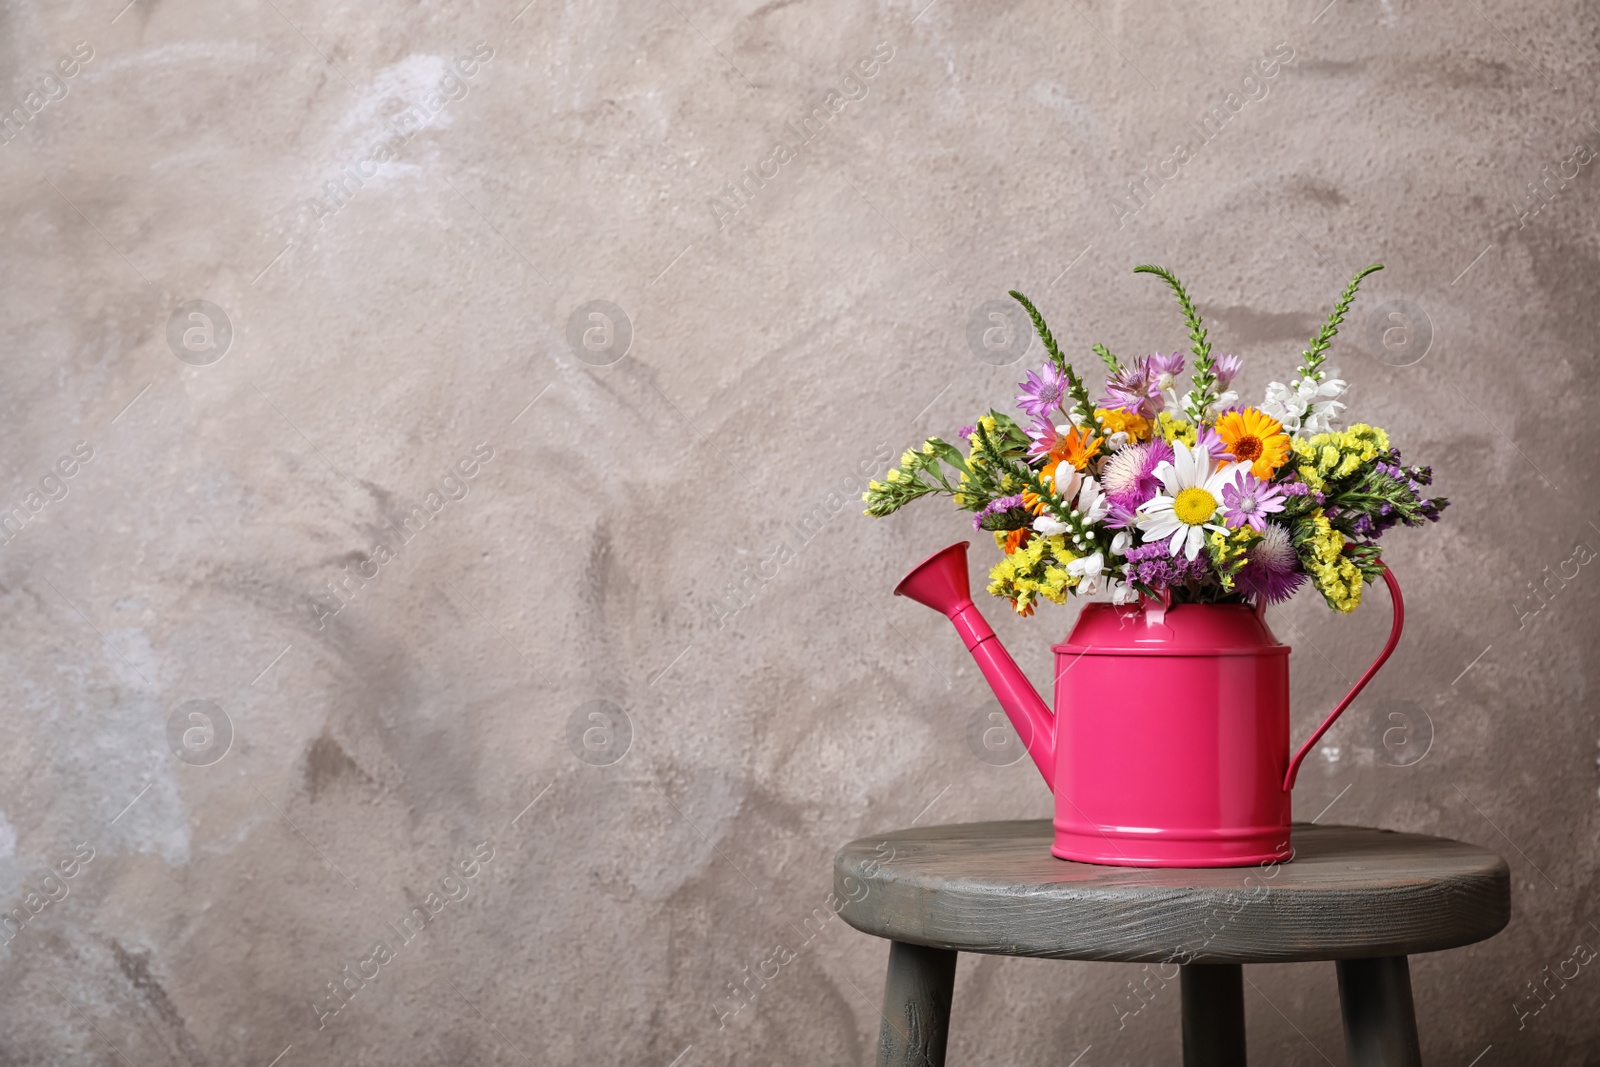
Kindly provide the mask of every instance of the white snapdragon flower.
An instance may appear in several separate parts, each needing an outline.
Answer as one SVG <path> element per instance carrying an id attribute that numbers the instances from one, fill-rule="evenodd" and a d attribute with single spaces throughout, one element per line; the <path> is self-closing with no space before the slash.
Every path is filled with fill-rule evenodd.
<path id="1" fill-rule="evenodd" d="M 1071 518 L 1086 526 L 1091 526 L 1102 521 L 1109 515 L 1110 505 L 1097 481 L 1092 476 L 1078 475 L 1075 471 L 1075 481 L 1068 484 L 1076 491 Z M 1067 534 L 1074 528 L 1047 513 L 1036 518 L 1032 527 L 1036 533 L 1046 536 Z M 1074 500 L 1070 494 L 1062 494 L 1069 500 Z"/>
<path id="2" fill-rule="evenodd" d="M 1110 505 L 1096 478 L 1085 476 L 1082 480 L 1082 485 L 1077 495 L 1076 508 L 1085 524 L 1090 525 L 1099 523 L 1109 515 Z"/>
<path id="3" fill-rule="evenodd" d="M 1032 527 L 1035 532 L 1043 536 L 1053 536 L 1067 533 L 1071 528 L 1067 525 L 1047 515 L 1041 515 L 1034 520 Z"/>
<path id="4" fill-rule="evenodd" d="M 1273 382 L 1268 384 L 1260 411 L 1279 421 L 1288 434 L 1305 436 L 1332 431 L 1335 421 L 1346 406 L 1339 399 L 1347 389 L 1347 383 L 1338 377 L 1329 377 L 1319 380 L 1301 377 L 1291 384 Z"/>
<path id="5" fill-rule="evenodd" d="M 1097 551 L 1089 555 L 1072 560 L 1066 567 L 1068 574 L 1080 579 L 1075 592 L 1081 596 L 1093 596 L 1098 592 L 1105 572 L 1105 561 L 1103 553 Z"/>

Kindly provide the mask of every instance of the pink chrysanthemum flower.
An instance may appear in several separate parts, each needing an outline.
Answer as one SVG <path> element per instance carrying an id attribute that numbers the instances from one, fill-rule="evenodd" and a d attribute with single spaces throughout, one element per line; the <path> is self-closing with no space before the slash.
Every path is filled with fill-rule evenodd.
<path id="1" fill-rule="evenodd" d="M 1284 507 L 1284 493 L 1276 487 L 1257 478 L 1246 469 L 1237 472 L 1233 481 L 1222 486 L 1221 491 L 1224 524 L 1235 529 L 1247 525 L 1258 533 L 1263 531 L 1269 514 L 1282 511 Z"/>
<path id="2" fill-rule="evenodd" d="M 1148 419 L 1153 419 L 1168 406 L 1168 395 L 1175 395 L 1175 381 L 1183 372 L 1185 361 L 1181 352 L 1168 355 L 1155 354 L 1137 358 L 1121 371 L 1111 376 L 1107 383 L 1106 394 L 1099 402 L 1100 407 L 1118 409 L 1136 413 Z"/>
<path id="3" fill-rule="evenodd" d="M 1169 355 L 1155 354 L 1147 357 L 1150 378 L 1153 386 L 1161 391 L 1176 389 L 1176 379 L 1184 372 L 1185 358 L 1181 353 L 1175 352 Z"/>
<path id="4" fill-rule="evenodd" d="M 1158 438 L 1146 443 L 1130 445 L 1119 450 L 1106 460 L 1101 476 L 1101 482 L 1108 499 L 1114 504 L 1132 510 L 1153 496 L 1161 484 L 1154 471 L 1161 462 L 1173 459 L 1172 447 L 1165 441 Z"/>
<path id="5" fill-rule="evenodd" d="M 1217 388 L 1219 392 L 1227 390 L 1242 367 L 1242 359 L 1236 355 L 1227 354 L 1215 358 L 1213 371 L 1217 380 Z"/>
<path id="6" fill-rule="evenodd" d="M 1029 456 L 1046 456 L 1062 439 L 1055 425 L 1045 416 L 1036 415 L 1026 432 L 1032 443 L 1028 450 Z"/>

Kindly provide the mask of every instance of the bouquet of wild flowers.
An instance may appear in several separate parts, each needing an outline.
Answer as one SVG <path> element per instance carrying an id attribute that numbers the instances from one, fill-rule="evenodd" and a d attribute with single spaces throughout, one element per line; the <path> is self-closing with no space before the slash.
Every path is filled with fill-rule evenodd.
<path id="1" fill-rule="evenodd" d="M 866 514 L 880 518 L 928 494 L 948 494 L 1005 553 L 991 571 L 988 590 L 1028 616 L 1040 597 L 1062 604 L 1069 592 L 1088 597 L 1106 589 L 1115 603 L 1129 603 L 1143 594 L 1180 603 L 1278 602 L 1291 597 L 1308 579 L 1334 609 L 1348 613 L 1359 604 L 1363 585 L 1382 574 L 1377 538 L 1391 526 L 1436 521 L 1447 500 L 1425 495 L 1432 469 L 1404 466 L 1384 430 L 1363 423 L 1335 430 L 1347 384 L 1323 368 L 1324 357 L 1363 279 L 1381 264 L 1357 272 L 1303 356 L 1293 382 L 1269 384 L 1259 406 L 1243 406 L 1229 386 L 1241 367 L 1236 355 L 1213 356 L 1199 313 L 1174 274 L 1146 264 L 1135 271 L 1159 276 L 1175 291 L 1189 327 L 1193 360 L 1189 391 L 1178 394 L 1185 356 L 1149 355 L 1125 364 L 1101 344 L 1092 348 L 1109 369 L 1104 397 L 1091 404 L 1086 384 L 1064 357 L 1039 312 L 1022 293 L 1012 292 L 1031 317 L 1050 359 L 1039 371 L 1028 371 L 1015 402 L 1028 424 L 993 409 L 961 432 L 969 451 L 931 437 L 865 492 Z"/>

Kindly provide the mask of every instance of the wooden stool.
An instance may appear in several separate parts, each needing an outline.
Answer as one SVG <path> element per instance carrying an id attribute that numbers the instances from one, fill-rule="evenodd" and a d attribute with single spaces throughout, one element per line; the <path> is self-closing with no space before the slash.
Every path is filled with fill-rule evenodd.
<path id="1" fill-rule="evenodd" d="M 1161 869 L 1100 866 L 1057 860 L 1048 853 L 1053 831 L 1048 820 L 934 826 L 858 839 L 836 853 L 834 881 L 843 919 L 858 930 L 891 940 L 878 1061 L 879 1067 L 943 1067 L 957 951 L 1078 960 L 1160 963 L 1180 969 L 1184 1067 L 1246 1064 L 1242 963 L 1335 960 L 1349 1064 L 1359 1067 L 1410 1067 L 1420 1062 L 1407 955 L 1468 945 L 1495 935 L 1510 919 L 1510 871 L 1500 856 L 1471 845 L 1435 837 L 1347 826 L 1294 825 L 1292 862 L 1247 868 Z"/>

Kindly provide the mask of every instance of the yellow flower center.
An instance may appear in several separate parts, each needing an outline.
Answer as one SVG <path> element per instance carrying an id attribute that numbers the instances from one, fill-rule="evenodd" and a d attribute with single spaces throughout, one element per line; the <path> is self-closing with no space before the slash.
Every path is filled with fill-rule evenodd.
<path id="1" fill-rule="evenodd" d="M 1197 487 L 1190 487 L 1180 491 L 1174 501 L 1173 510 L 1176 517 L 1186 525 L 1194 526 L 1203 524 L 1213 517 L 1218 505 L 1216 499 L 1207 490 Z"/>

